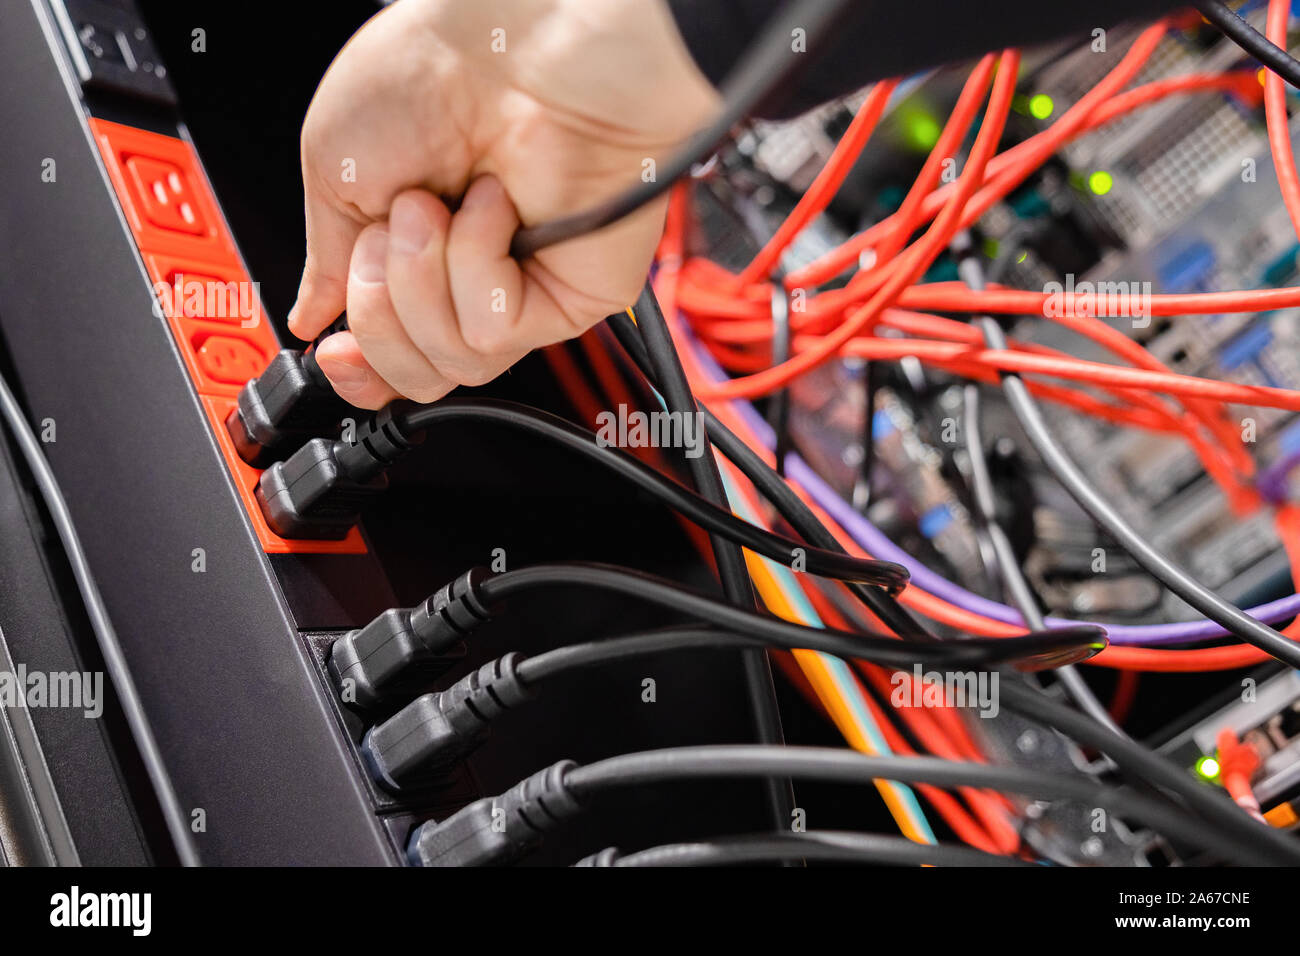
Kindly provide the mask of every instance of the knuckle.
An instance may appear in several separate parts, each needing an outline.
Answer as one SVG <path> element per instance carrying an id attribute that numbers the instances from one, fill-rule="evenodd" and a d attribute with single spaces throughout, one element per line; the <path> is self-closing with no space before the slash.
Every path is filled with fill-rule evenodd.
<path id="1" fill-rule="evenodd" d="M 421 384 L 413 385 L 399 390 L 402 396 L 418 403 L 425 404 L 434 402 L 443 397 L 449 390 L 448 384 L 442 382 L 425 385 Z"/>
<path id="2" fill-rule="evenodd" d="M 338 393 L 350 404 L 358 408 L 371 411 L 379 410 L 387 403 L 388 399 L 386 395 L 375 395 L 372 389 L 353 390 L 340 388 Z"/>
<path id="3" fill-rule="evenodd" d="M 512 346 L 513 331 L 499 323 L 472 319 L 461 323 L 462 338 L 469 349 L 481 356 L 497 354 L 506 351 Z"/>
<path id="4" fill-rule="evenodd" d="M 384 323 L 379 319 L 379 303 L 376 298 L 374 290 L 367 289 L 361 292 L 354 284 L 348 291 L 347 300 L 347 313 L 348 327 L 359 342 L 372 341 L 379 337 L 377 333 Z"/>
<path id="5" fill-rule="evenodd" d="M 484 385 L 494 380 L 500 374 L 498 369 L 494 366 L 480 363 L 475 363 L 462 366 L 450 367 L 443 366 L 439 369 L 452 381 L 458 384 L 472 387 Z"/>

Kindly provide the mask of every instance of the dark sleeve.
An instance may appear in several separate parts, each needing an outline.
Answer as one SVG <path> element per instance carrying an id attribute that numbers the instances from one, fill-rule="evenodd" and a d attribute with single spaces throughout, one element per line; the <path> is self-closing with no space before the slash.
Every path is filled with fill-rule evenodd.
<path id="1" fill-rule="evenodd" d="M 1088 40 L 1094 28 L 1112 26 L 1123 20 L 1149 20 L 1185 4 L 1167 0 L 1089 0 L 1085 3 L 1056 0 L 907 0 L 886 3 L 879 0 L 850 0 L 825 49 L 809 51 L 812 59 L 780 101 L 766 105 L 762 112 L 768 116 L 792 116 L 884 77 L 906 75 L 938 64 L 966 59 L 1009 46 L 1019 47 L 1071 37 Z M 718 85 L 773 12 L 788 0 L 667 0 L 679 30 L 695 62 L 714 85 Z"/>

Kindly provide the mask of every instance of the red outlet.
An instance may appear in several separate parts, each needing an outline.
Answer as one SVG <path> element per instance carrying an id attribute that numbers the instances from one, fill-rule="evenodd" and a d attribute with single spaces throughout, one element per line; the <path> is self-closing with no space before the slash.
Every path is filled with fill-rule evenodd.
<path id="1" fill-rule="evenodd" d="M 93 118 L 88 120 L 115 190 L 141 251 L 186 255 L 209 261 L 237 261 L 235 247 L 227 233 L 192 147 L 179 139 Z"/>
<path id="2" fill-rule="evenodd" d="M 265 355 L 246 341 L 226 335 L 207 336 L 197 350 L 197 358 L 202 371 L 216 381 L 241 387 L 246 381 L 260 373 L 269 361 Z"/>
<path id="3" fill-rule="evenodd" d="M 150 277 L 155 283 L 155 293 L 168 317 L 201 319 L 227 323 L 246 329 L 260 328 L 263 324 L 258 287 L 248 281 L 243 269 L 235 264 L 227 265 L 167 255 L 145 253 L 144 258 Z M 275 341 L 268 331 L 266 343 L 274 345 Z"/>
<path id="4" fill-rule="evenodd" d="M 194 190 L 186 173 L 175 164 L 132 155 L 125 163 L 128 179 L 137 194 L 141 197 L 143 214 L 150 222 L 164 229 L 200 236 L 205 234 L 207 226 L 200 213 Z"/>
<path id="5" fill-rule="evenodd" d="M 155 296 L 191 372 L 197 390 L 204 395 L 236 396 L 246 379 L 260 373 L 280 346 L 263 316 L 257 290 L 241 267 L 145 252 L 144 261 L 154 287 Z"/>

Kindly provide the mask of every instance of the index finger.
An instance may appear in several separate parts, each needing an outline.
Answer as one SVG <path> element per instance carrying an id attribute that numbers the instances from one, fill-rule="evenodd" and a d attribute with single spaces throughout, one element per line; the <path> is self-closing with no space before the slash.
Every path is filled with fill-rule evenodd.
<path id="1" fill-rule="evenodd" d="M 347 279 L 350 259 L 356 239 L 366 223 L 340 210 L 330 199 L 320 185 L 314 183 L 304 164 L 306 239 L 306 258 L 297 298 L 289 314 L 288 323 L 290 331 L 299 338 L 308 341 L 317 337 L 346 307 Z"/>

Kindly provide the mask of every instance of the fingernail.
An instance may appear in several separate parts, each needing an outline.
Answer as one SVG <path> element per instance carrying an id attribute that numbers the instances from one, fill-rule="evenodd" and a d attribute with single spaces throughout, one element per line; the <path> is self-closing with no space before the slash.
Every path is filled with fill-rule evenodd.
<path id="1" fill-rule="evenodd" d="M 301 305 L 306 293 L 306 272 L 300 280 L 299 289 L 294 302 L 287 315 L 287 323 L 291 331 L 296 335 L 298 334 L 297 326 L 301 309 Z"/>
<path id="2" fill-rule="evenodd" d="M 326 375 L 338 390 L 353 392 L 361 389 L 369 382 L 370 374 L 365 368 L 338 361 L 326 361 L 321 364 Z"/>
<path id="3" fill-rule="evenodd" d="M 391 240 L 395 249 L 402 253 L 413 254 L 422 250 L 429 242 L 433 233 L 433 224 L 425 214 L 419 203 L 415 201 L 399 199 L 393 205 L 389 226 Z"/>
<path id="4" fill-rule="evenodd" d="M 362 283 L 381 283 L 385 280 L 386 263 L 388 247 L 388 232 L 383 229 L 367 229 L 359 239 L 353 253 L 351 269 L 353 278 Z"/>

